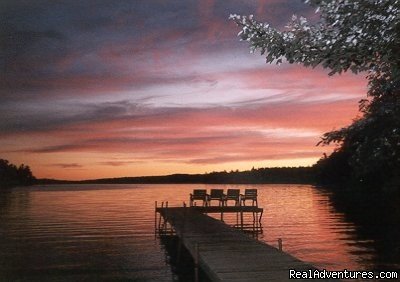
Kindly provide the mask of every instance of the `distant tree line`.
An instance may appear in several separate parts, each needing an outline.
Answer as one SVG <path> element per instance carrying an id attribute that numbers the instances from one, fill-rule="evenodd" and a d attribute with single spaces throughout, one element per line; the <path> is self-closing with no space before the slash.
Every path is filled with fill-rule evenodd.
<path id="1" fill-rule="evenodd" d="M 262 168 L 243 171 L 230 171 L 214 172 L 202 174 L 175 174 L 163 176 L 124 177 L 120 178 L 108 178 L 91 180 L 77 181 L 63 181 L 47 179 L 40 179 L 38 183 L 47 184 L 69 183 L 92 184 L 163 184 L 167 183 L 182 184 L 186 183 L 217 184 L 266 184 L 271 183 L 298 184 L 315 183 L 315 170 L 311 167 L 282 167 L 280 168 Z"/>
<path id="2" fill-rule="evenodd" d="M 32 185 L 36 179 L 33 175 L 29 166 L 22 164 L 19 166 L 17 166 L 4 159 L 0 159 L 0 188 L 6 187 L 21 186 Z"/>
<path id="3" fill-rule="evenodd" d="M 243 171 L 235 170 L 205 173 L 203 174 L 175 174 L 160 176 L 148 176 L 130 177 L 108 178 L 74 181 L 50 179 L 40 179 L 36 180 L 36 184 L 197 184 L 294 184 L 312 184 L 328 186 L 336 189 L 357 186 L 375 188 L 374 183 L 380 188 L 379 175 L 376 179 L 372 178 L 361 181 L 354 181 L 352 177 L 352 169 L 348 162 L 348 153 L 341 151 L 335 151 L 329 157 L 325 155 L 317 163 L 312 166 L 304 167 L 288 167 L 260 168 Z"/>

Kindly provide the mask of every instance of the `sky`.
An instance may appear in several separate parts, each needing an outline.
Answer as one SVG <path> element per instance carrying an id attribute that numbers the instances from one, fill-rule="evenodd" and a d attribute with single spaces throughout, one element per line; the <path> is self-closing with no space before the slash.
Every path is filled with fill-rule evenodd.
<path id="1" fill-rule="evenodd" d="M 265 59 L 258 53 L 250 54 L 247 42 L 240 42 L 237 36 L 239 28 L 228 18 L 230 14 L 254 15 L 257 20 L 268 22 L 281 31 L 293 14 L 315 19 L 319 16 L 300 0 L 232 0 L 228 1 L 198 0 L 95 1 L 7 0 L 0 2 L 0 73 L 0 157 L 13 163 L 29 165 L 36 177 L 78 180 L 112 177 L 193 173 L 280 166 L 306 166 L 314 164 L 325 152 L 329 154 L 334 147 L 316 146 L 322 134 L 349 124 L 358 114 L 358 100 L 365 98 L 367 86 L 365 75 L 344 74 L 329 77 L 327 71 L 320 68 L 311 69 L 286 63 L 279 65 L 266 64 Z"/>

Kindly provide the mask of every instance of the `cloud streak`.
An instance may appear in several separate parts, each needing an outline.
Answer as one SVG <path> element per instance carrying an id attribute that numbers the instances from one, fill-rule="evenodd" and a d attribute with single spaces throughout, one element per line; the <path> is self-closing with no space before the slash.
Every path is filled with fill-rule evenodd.
<path id="1" fill-rule="evenodd" d="M 264 59 L 257 54 L 249 54 L 246 44 L 237 39 L 237 27 L 227 20 L 230 13 L 255 14 L 261 20 L 267 20 L 279 28 L 283 27 L 292 14 L 312 15 L 312 11 L 300 1 L 284 0 L 242 1 L 111 1 L 59 2 L 42 0 L 27 2 L 3 1 L 0 11 L 1 30 L 0 109 L 0 154 L 16 163 L 29 163 L 37 176 L 78 179 L 124 175 L 149 175 L 179 172 L 199 172 L 273 165 L 312 164 L 327 148 L 314 147 L 322 133 L 348 124 L 357 114 L 357 101 L 365 96 L 366 83 L 364 79 L 350 74 L 329 78 L 325 71 L 284 64 L 280 67 L 265 64 Z"/>
<path id="2" fill-rule="evenodd" d="M 58 163 L 54 164 L 49 165 L 53 167 L 58 167 L 62 169 L 79 169 L 83 167 L 82 165 L 75 163 Z"/>

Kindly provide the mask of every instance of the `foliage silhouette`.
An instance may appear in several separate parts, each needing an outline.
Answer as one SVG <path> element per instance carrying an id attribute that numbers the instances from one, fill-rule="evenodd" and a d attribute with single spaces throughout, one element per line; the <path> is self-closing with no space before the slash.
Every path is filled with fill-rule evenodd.
<path id="1" fill-rule="evenodd" d="M 285 31 L 278 31 L 266 23 L 257 22 L 252 16 L 231 15 L 231 19 L 242 29 L 239 34 L 241 39 L 249 42 L 252 51 L 259 50 L 266 58 L 267 63 L 281 63 L 285 60 L 290 63 L 297 63 L 309 67 L 321 66 L 330 71 L 329 75 L 338 74 L 349 70 L 355 73 L 366 72 L 369 83 L 368 99 L 363 99 L 359 103 L 362 116 L 346 127 L 326 133 L 319 144 L 339 143 L 340 148 L 329 157 L 320 160 L 316 167 L 333 182 L 348 182 L 377 185 L 381 187 L 390 186 L 400 190 L 400 41 L 400 0 L 386 0 L 372 1 L 356 0 L 352 1 L 340 0 L 306 0 L 319 14 L 320 20 L 312 25 L 305 18 L 294 16 Z M 340 177 L 334 177 L 339 171 L 343 173 Z M 349 167 L 347 171 L 341 167 Z"/>
<path id="2" fill-rule="evenodd" d="M 33 175 L 31 171 L 29 166 L 22 164 L 18 167 L 15 165 L 4 159 L 0 159 L 0 187 L 26 186 L 34 184 L 36 179 Z"/>

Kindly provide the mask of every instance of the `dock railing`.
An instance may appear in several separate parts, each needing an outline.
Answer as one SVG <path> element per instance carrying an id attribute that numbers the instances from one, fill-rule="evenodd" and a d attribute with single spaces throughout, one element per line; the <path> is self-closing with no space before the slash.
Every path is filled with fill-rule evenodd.
<path id="1" fill-rule="evenodd" d="M 186 203 L 184 202 L 182 207 L 169 207 L 168 202 L 162 202 L 159 207 L 157 200 L 155 203 L 155 232 L 162 235 L 169 233 L 174 235 L 176 232 L 169 222 L 169 212 L 181 209 L 184 211 L 182 216 L 186 216 L 188 210 L 197 212 L 203 214 L 211 215 L 218 214 L 221 221 L 231 227 L 251 234 L 255 237 L 263 232 L 262 224 L 263 208 L 255 206 L 193 206 L 187 207 Z M 236 217 L 235 222 L 225 220 L 225 215 L 235 215 Z"/>

